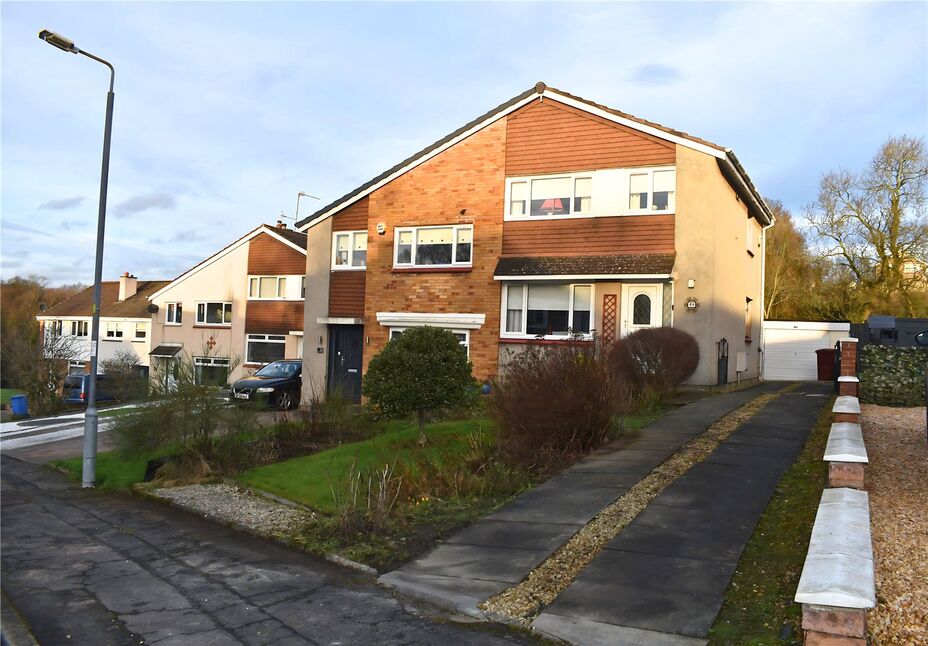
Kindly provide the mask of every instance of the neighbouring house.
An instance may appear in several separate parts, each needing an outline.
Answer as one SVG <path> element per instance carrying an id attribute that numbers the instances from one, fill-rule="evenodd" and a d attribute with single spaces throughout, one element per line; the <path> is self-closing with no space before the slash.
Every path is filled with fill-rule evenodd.
<path id="1" fill-rule="evenodd" d="M 671 326 L 690 332 L 698 340 L 702 360 L 690 383 L 697 385 L 758 378 L 762 343 L 764 230 L 773 224 L 773 216 L 732 151 L 699 138 L 623 113 L 539 83 L 296 223 L 308 236 L 305 322 L 304 391 L 313 384 L 359 399 L 361 377 L 370 359 L 394 336 L 410 326 L 435 325 L 454 331 L 468 350 L 476 379 L 486 380 L 500 373 L 509 357 L 531 344 L 565 343 L 572 338 L 613 340 L 644 327 Z M 731 358 L 720 376 L 718 357 L 723 347 Z"/>
<path id="2" fill-rule="evenodd" d="M 153 311 L 152 355 L 152 379 L 169 380 L 181 359 L 192 362 L 198 378 L 205 382 L 222 383 L 239 378 L 272 361 L 301 356 L 306 263 L 306 236 L 278 222 L 277 226 L 261 225 L 150 294 L 148 299 Z"/>
<path id="3" fill-rule="evenodd" d="M 149 296 L 168 284 L 168 281 L 142 281 L 126 272 L 116 281 L 106 281 L 102 282 L 101 297 L 98 366 L 98 372 L 105 372 L 104 362 L 115 359 L 122 354 L 133 353 L 147 376 L 152 335 L 152 320 L 149 310 Z M 73 355 L 69 367 L 70 371 L 83 373 L 89 370 L 91 326 L 93 307 L 93 287 L 89 287 L 77 294 L 49 308 L 37 317 L 43 334 L 59 337 L 67 337 L 68 349 Z"/>

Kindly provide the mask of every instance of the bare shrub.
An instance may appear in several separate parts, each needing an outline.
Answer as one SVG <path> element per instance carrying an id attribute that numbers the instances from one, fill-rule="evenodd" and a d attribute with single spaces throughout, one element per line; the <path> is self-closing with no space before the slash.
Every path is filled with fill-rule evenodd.
<path id="1" fill-rule="evenodd" d="M 142 373 L 139 357 L 133 351 L 120 350 L 114 357 L 100 362 L 101 372 L 108 376 L 106 389 L 118 402 L 124 402 L 142 399 L 148 394 L 148 380 Z"/>
<path id="2" fill-rule="evenodd" d="M 639 329 L 613 345 L 609 352 L 608 363 L 615 380 L 624 385 L 624 399 L 630 407 L 647 408 L 663 403 L 675 390 L 678 386 L 695 372 L 699 361 L 699 349 L 696 340 L 686 332 L 668 327 Z"/>
<path id="3" fill-rule="evenodd" d="M 506 367 L 503 378 L 495 380 L 487 405 L 500 430 L 501 457 L 510 465 L 536 472 L 543 472 L 564 464 L 600 446 L 610 430 L 616 403 L 614 377 L 608 368 L 604 352 L 598 343 L 576 342 L 547 346 L 533 346 L 515 357 Z"/>
<path id="4" fill-rule="evenodd" d="M 43 415 L 55 413 L 63 408 L 62 398 L 64 381 L 68 373 L 68 362 L 79 358 L 81 354 L 79 344 L 74 337 L 46 331 L 44 335 L 39 333 L 32 337 L 26 336 L 5 340 L 3 360 L 3 372 L 28 396 L 29 412 L 33 415 Z"/>

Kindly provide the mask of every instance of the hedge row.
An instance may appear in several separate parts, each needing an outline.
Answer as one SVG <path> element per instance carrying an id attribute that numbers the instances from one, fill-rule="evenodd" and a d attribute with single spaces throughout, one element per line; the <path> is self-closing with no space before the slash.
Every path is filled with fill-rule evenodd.
<path id="1" fill-rule="evenodd" d="M 925 371 L 928 366 L 928 349 L 917 347 L 897 347 L 873 345 L 866 345 L 860 348 L 859 361 L 860 396 L 862 402 L 890 406 L 925 406 Z"/>

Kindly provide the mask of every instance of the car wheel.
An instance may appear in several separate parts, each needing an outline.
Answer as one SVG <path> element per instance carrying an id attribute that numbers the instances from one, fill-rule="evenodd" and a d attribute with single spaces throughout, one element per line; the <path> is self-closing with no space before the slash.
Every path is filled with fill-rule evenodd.
<path id="1" fill-rule="evenodd" d="M 292 398 L 291 394 L 289 390 L 283 390 L 278 398 L 277 404 L 277 408 L 282 411 L 289 410 L 292 406 Z"/>

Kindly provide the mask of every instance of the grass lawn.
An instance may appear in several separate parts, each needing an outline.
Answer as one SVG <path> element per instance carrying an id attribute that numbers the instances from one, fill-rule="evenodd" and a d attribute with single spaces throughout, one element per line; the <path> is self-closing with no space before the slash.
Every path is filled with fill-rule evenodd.
<path id="1" fill-rule="evenodd" d="M 146 466 L 147 458 L 128 459 L 117 451 L 98 453 L 96 465 L 96 483 L 97 487 L 108 489 L 128 489 L 132 484 L 143 481 Z M 82 475 L 82 457 L 77 457 L 53 462 L 53 466 L 65 469 L 73 479 L 80 480 Z"/>
<path id="2" fill-rule="evenodd" d="M 797 461 L 782 477 L 771 500 L 744 551 L 726 595 L 725 602 L 709 636 L 709 644 L 777 645 L 801 643 L 801 607 L 793 599 L 804 562 L 814 520 L 821 495 L 827 479 L 827 467 L 822 458 L 830 427 L 832 400 L 828 400 Z M 788 623 L 790 631 L 783 629 Z"/>
<path id="3" fill-rule="evenodd" d="M 18 389 L 10 388 L 0 388 L 0 402 L 4 405 L 9 405 L 10 401 L 13 396 L 18 395 L 24 394 L 24 391 Z"/>
<path id="4" fill-rule="evenodd" d="M 104 409 L 98 409 L 98 417 L 103 418 L 118 417 L 138 412 L 138 408 L 120 407 L 122 408 Z"/>
<path id="5" fill-rule="evenodd" d="M 343 445 L 313 454 L 248 470 L 238 478 L 242 483 L 283 497 L 322 511 L 334 511 L 332 484 L 338 482 L 353 468 L 362 470 L 371 467 L 376 467 L 409 457 L 417 448 L 418 429 L 413 421 L 397 420 L 386 424 L 383 432 L 367 440 Z M 424 450 L 427 454 L 439 455 L 443 451 L 464 448 L 467 434 L 477 431 L 489 432 L 493 425 L 487 417 L 431 423 L 427 427 L 429 443 Z"/>

